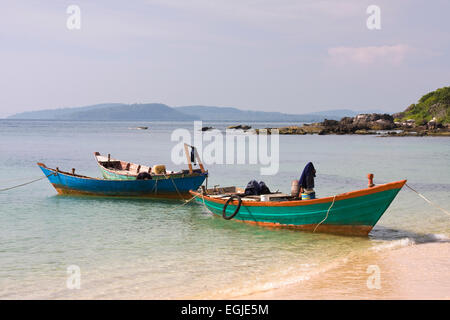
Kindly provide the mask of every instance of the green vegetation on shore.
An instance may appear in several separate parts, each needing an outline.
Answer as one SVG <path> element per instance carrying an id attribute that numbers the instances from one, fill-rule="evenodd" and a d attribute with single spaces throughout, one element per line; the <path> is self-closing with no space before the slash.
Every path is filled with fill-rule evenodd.
<path id="1" fill-rule="evenodd" d="M 416 124 L 423 124 L 434 118 L 436 118 L 437 123 L 446 124 L 450 123 L 450 87 L 444 87 L 428 93 L 419 99 L 418 103 L 411 105 L 404 111 L 393 115 L 397 120 L 415 119 Z"/>

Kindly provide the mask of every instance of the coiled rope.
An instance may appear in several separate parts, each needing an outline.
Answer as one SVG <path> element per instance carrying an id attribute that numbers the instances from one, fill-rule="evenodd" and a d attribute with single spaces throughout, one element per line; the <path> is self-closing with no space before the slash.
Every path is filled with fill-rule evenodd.
<path id="1" fill-rule="evenodd" d="M 411 187 L 407 184 L 405 182 L 405 186 L 416 193 L 423 199 L 428 203 L 436 208 L 440 210 L 446 214 L 450 216 L 450 213 L 444 209 L 439 206 L 428 199 L 423 195 Z"/>
<path id="2" fill-rule="evenodd" d="M 8 191 L 9 190 L 24 186 L 41 180 L 47 178 L 52 175 L 56 175 L 56 173 L 51 173 L 51 174 L 44 176 L 34 180 L 17 185 L 10 187 L 2 189 L 0 189 L 0 192 Z"/>

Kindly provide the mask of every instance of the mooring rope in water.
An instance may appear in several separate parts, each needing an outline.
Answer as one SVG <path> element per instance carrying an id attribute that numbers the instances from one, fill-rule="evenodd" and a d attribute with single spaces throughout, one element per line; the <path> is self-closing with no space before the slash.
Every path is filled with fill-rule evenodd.
<path id="1" fill-rule="evenodd" d="M 182 200 L 185 202 L 180 205 L 175 208 L 177 208 L 181 207 L 187 204 L 196 198 L 200 197 L 198 195 L 194 195 L 191 199 L 187 200 L 183 200 L 185 199 Z M 207 208 L 204 200 L 203 192 L 201 195 L 203 202 L 203 204 L 207 210 Z"/>
<path id="2" fill-rule="evenodd" d="M 16 182 L 18 183 L 25 180 L 32 179 L 37 179 L 43 176 L 41 175 L 38 176 L 40 177 L 26 177 L 10 179 L 2 179 L 0 182 L 0 184 L 4 184 Z"/>
<path id="3" fill-rule="evenodd" d="M 203 192 L 202 191 L 201 195 L 203 203 L 204 208 L 207 210 L 208 210 L 208 208 L 205 203 L 204 196 Z"/>
<path id="4" fill-rule="evenodd" d="M 184 203 L 179 206 L 180 207 L 184 206 L 185 205 L 195 199 L 197 196 L 193 196 L 191 199 L 187 200 L 183 199 Z"/>
<path id="5" fill-rule="evenodd" d="M 193 196 L 191 199 L 187 200 L 181 204 L 176 206 L 177 207 L 171 208 L 169 208 L 161 211 L 161 213 L 166 214 L 164 213 L 169 213 L 170 211 L 175 210 L 182 207 L 183 206 L 184 206 L 196 198 L 198 196 Z"/>
<path id="6" fill-rule="evenodd" d="M 313 234 L 316 230 L 328 217 L 330 209 L 332 208 L 335 202 L 335 200 L 337 196 L 338 195 L 334 195 L 332 203 L 328 209 L 325 217 L 314 229 L 313 232 Z"/>
<path id="7" fill-rule="evenodd" d="M 405 182 L 405 186 L 406 186 L 410 189 L 416 193 L 423 199 L 428 203 L 440 210 L 446 214 L 450 216 L 450 213 L 436 204 L 431 201 L 424 196 L 420 193 L 411 187 L 407 184 Z"/>
<path id="8" fill-rule="evenodd" d="M 54 173 L 50 173 L 52 174 L 47 175 L 31 181 L 17 185 L 10 187 L 2 189 L 0 189 L 0 192 L 8 191 L 9 190 L 24 186 L 41 180 L 47 178 L 52 175 L 57 175 Z"/>

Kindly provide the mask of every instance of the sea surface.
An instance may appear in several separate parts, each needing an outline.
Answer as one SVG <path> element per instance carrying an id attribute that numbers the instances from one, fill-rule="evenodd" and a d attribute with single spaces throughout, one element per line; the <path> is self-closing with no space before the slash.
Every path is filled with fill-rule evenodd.
<path id="1" fill-rule="evenodd" d="M 14 189 L 0 192 L 0 299 L 28 298 L 37 299 L 125 299 L 232 298 L 308 281 L 312 275 L 329 272 L 347 258 L 372 250 L 390 250 L 394 247 L 434 242 L 447 242 L 450 237 L 450 217 L 431 206 L 406 187 L 402 190 L 368 237 L 353 237 L 264 228 L 225 220 L 213 216 L 201 205 L 192 202 L 183 206 L 181 201 L 58 196 L 52 186 L 45 179 Z M 317 171 L 315 191 L 319 198 L 367 187 L 367 173 L 373 173 L 375 184 L 407 179 L 409 185 L 446 210 L 450 210 L 450 137 L 387 137 L 348 135 L 279 136 L 279 169 L 277 175 L 260 175 L 260 164 L 205 164 L 210 174 L 207 185 L 235 185 L 244 187 L 250 179 L 264 180 L 271 190 L 290 192 L 291 180 L 298 179 L 306 162 L 313 161 Z M 171 163 L 171 151 L 178 142 L 170 140 L 175 129 L 184 128 L 193 133 L 194 124 L 190 122 L 92 122 L 0 120 L 0 189 L 28 182 L 44 176 L 35 163 L 39 162 L 68 171 L 74 167 L 79 174 L 99 177 L 100 173 L 93 156 L 94 152 L 109 153 L 115 158 L 148 165 L 165 164 L 170 171 L 187 167 Z M 80 271 L 80 289 L 68 289 L 68 266 L 78 266 Z M 283 126 L 289 123 L 247 123 L 256 128 Z M 204 123 L 203 126 L 212 126 L 223 131 L 230 123 Z M 148 126 L 149 130 L 136 130 L 137 126 Z"/>

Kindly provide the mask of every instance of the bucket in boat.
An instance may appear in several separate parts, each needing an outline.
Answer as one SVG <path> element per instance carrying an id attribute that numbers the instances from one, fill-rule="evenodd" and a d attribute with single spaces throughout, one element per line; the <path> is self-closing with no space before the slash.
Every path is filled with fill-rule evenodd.
<path id="1" fill-rule="evenodd" d="M 299 181 L 297 180 L 293 180 L 291 183 L 291 196 L 296 197 L 298 197 L 299 193 Z"/>
<path id="2" fill-rule="evenodd" d="M 266 195 L 264 194 L 260 196 L 260 200 L 263 201 L 269 201 L 269 195 Z"/>
<path id="3" fill-rule="evenodd" d="M 302 193 L 301 196 L 302 200 L 308 200 L 315 199 L 315 192 L 310 192 L 312 193 Z"/>
<path id="4" fill-rule="evenodd" d="M 165 165 L 154 165 L 152 168 L 152 172 L 155 174 L 161 174 L 166 173 L 166 169 Z"/>

